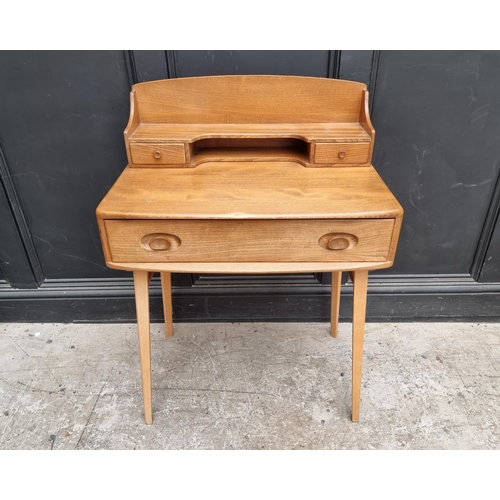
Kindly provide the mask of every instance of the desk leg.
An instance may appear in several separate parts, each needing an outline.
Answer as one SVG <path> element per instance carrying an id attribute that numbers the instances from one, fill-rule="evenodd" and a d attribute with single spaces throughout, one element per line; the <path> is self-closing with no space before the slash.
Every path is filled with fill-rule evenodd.
<path id="1" fill-rule="evenodd" d="M 134 271 L 134 282 L 138 330 L 140 358 L 142 380 L 145 424 L 152 424 L 152 397 L 151 374 L 151 358 L 150 335 L 149 293 L 149 275 L 147 271 Z"/>
<path id="2" fill-rule="evenodd" d="M 362 368 L 363 349 L 366 311 L 368 271 L 364 270 L 351 272 L 351 278 L 353 282 L 353 318 L 352 359 L 352 421 L 355 422 L 359 421 Z"/>
<path id="3" fill-rule="evenodd" d="M 164 314 L 164 318 L 166 334 L 167 339 L 173 337 L 172 311 L 172 303 L 171 280 L 171 272 L 161 272 L 161 279 L 162 293 Z"/>
<path id="4" fill-rule="evenodd" d="M 338 272 L 332 272 L 331 299 L 331 330 L 330 332 L 333 337 L 337 337 L 338 330 L 339 308 L 340 304 L 341 282 L 342 274 L 339 270 Z"/>

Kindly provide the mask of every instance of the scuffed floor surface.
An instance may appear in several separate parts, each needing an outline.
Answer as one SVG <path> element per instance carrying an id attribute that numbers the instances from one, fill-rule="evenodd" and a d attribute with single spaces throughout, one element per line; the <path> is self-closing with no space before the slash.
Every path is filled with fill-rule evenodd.
<path id="1" fill-rule="evenodd" d="M 174 338 L 165 340 L 163 325 L 152 324 L 153 426 L 144 425 L 136 325 L 0 324 L 0 449 L 500 449 L 500 325 L 469 323 L 367 324 L 360 423 L 350 422 L 351 367 L 350 324 L 342 322 L 337 340 L 330 336 L 328 323 L 271 323 L 213 324 L 174 324 Z"/>

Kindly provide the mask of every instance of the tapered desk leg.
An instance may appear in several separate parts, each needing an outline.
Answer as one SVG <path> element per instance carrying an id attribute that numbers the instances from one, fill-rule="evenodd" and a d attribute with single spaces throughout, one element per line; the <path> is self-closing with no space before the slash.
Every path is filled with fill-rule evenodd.
<path id="1" fill-rule="evenodd" d="M 161 272 L 161 279 L 162 293 L 166 336 L 168 338 L 172 337 L 173 333 L 172 314 L 172 301 L 171 278 L 171 272 Z"/>
<path id="2" fill-rule="evenodd" d="M 147 271 L 134 271 L 134 282 L 138 330 L 141 371 L 143 392 L 144 410 L 145 424 L 152 424 L 152 397 L 151 374 L 151 358 L 150 335 L 149 293 L 149 276 Z"/>
<path id="3" fill-rule="evenodd" d="M 362 369 L 363 349 L 366 311 L 368 271 L 364 270 L 351 272 L 351 277 L 354 286 L 353 295 L 353 318 L 352 359 L 352 422 L 359 422 Z"/>
<path id="4" fill-rule="evenodd" d="M 338 330 L 339 308 L 340 304 L 341 284 L 342 273 L 340 271 L 336 272 L 332 272 L 331 299 L 331 330 L 330 332 L 333 337 L 337 337 Z"/>

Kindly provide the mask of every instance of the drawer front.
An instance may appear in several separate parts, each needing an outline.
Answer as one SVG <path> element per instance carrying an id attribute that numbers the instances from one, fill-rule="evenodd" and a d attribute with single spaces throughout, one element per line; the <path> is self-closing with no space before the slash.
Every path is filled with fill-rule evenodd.
<path id="1" fill-rule="evenodd" d="M 315 163 L 322 164 L 344 164 L 348 165 L 359 164 L 363 164 L 369 161 L 369 155 L 370 143 L 316 143 L 315 148 Z"/>
<path id="2" fill-rule="evenodd" d="M 133 164 L 160 165 L 165 166 L 172 165 L 178 166 L 186 163 L 185 150 L 184 144 L 180 143 L 145 144 L 137 143 L 132 143 L 129 145 Z"/>
<path id="3" fill-rule="evenodd" d="M 118 263 L 204 262 L 383 262 L 387 260 L 395 219 L 364 219 L 360 220 L 212 220 L 105 220 L 105 226 L 112 261 Z"/>

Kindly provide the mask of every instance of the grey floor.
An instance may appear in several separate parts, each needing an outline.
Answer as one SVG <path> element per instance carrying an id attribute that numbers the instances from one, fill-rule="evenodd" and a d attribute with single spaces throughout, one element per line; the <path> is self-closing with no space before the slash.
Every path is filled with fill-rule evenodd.
<path id="1" fill-rule="evenodd" d="M 0 449 L 414 449 L 500 449 L 500 324 L 468 323 L 447 323 L 367 324 L 360 423 L 350 422 L 350 323 L 341 323 L 338 339 L 330 338 L 328 323 L 213 323 L 209 324 L 174 324 L 174 338 L 165 340 L 163 325 L 152 324 L 153 426 L 144 425 L 136 328 L 135 324 L 99 325 L 47 324 L 0 324 Z"/>

